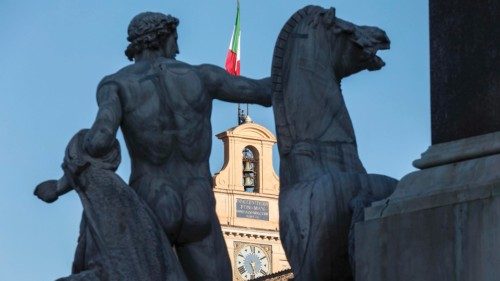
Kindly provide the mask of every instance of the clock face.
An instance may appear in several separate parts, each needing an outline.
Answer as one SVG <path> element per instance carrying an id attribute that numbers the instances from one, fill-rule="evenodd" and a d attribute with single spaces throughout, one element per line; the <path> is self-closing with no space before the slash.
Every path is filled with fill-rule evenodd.
<path id="1" fill-rule="evenodd" d="M 244 245 L 238 253 L 236 259 L 236 267 L 238 272 L 244 280 L 248 280 L 270 274 L 270 266 L 268 257 L 265 252 L 262 248 L 256 245 Z"/>

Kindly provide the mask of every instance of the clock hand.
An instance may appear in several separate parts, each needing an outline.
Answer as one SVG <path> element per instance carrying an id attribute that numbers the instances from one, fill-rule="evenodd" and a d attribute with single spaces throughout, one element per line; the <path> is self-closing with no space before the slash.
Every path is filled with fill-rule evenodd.
<path id="1" fill-rule="evenodd" d="M 255 265 L 255 261 L 251 261 L 250 264 L 252 268 L 253 273 L 256 274 Z"/>

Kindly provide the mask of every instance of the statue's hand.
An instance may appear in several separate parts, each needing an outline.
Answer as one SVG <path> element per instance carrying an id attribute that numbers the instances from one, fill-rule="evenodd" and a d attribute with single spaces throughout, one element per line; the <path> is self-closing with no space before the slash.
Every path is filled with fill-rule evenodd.
<path id="1" fill-rule="evenodd" d="M 59 196 L 58 194 L 57 187 L 57 180 L 49 180 L 39 184 L 35 189 L 34 191 L 34 195 L 38 197 L 41 200 L 47 203 L 51 203 L 57 200 Z"/>

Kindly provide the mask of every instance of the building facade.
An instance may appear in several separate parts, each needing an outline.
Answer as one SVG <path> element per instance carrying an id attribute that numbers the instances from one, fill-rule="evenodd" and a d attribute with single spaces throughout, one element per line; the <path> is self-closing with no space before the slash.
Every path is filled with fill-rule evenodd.
<path id="1" fill-rule="evenodd" d="M 244 123 L 217 135 L 222 140 L 224 147 L 224 163 L 221 171 L 214 175 L 214 191 L 217 204 L 216 209 L 219 218 L 233 268 L 233 280 L 249 280 L 269 275 L 289 269 L 289 265 L 282 247 L 279 235 L 279 216 L 278 207 L 279 179 L 274 170 L 272 162 L 272 150 L 276 140 L 275 136 L 266 128 L 254 123 L 247 117 Z"/>

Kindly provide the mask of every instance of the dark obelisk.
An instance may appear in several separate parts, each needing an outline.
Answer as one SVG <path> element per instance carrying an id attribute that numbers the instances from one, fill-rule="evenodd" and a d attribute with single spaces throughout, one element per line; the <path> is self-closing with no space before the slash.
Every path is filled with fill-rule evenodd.
<path id="1" fill-rule="evenodd" d="M 431 86 L 432 143 L 436 144 L 479 135 L 500 131 L 500 55 L 499 51 L 500 41 L 500 0 L 430 0 L 430 28 Z"/>

